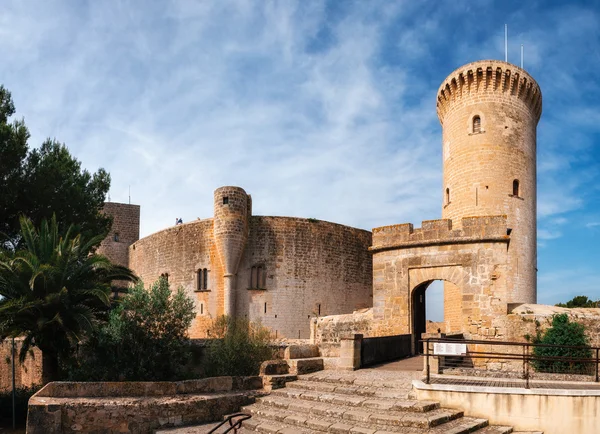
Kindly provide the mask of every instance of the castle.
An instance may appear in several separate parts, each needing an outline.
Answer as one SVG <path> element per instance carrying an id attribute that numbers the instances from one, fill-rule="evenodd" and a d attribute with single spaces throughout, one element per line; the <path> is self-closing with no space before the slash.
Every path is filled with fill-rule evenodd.
<path id="1" fill-rule="evenodd" d="M 474 337 L 502 337 L 502 318 L 513 305 L 536 302 L 536 129 L 542 110 L 541 90 L 533 78 L 520 67 L 501 61 L 485 60 L 468 64 L 452 72 L 438 89 L 437 112 L 443 131 L 443 153 L 442 220 L 424 221 L 418 230 L 407 224 L 379 227 L 370 232 L 331 223 L 309 219 L 252 216 L 251 197 L 240 187 L 221 187 L 214 192 L 214 217 L 172 227 L 138 241 L 134 228 L 139 232 L 139 206 L 107 203 L 105 210 L 115 217 L 113 232 L 103 243 L 100 250 L 116 262 L 127 265 L 147 283 L 163 275 L 176 286 L 183 286 L 197 303 L 197 318 L 190 333 L 194 337 L 204 337 L 211 319 L 220 314 L 230 314 L 260 321 L 282 337 L 322 339 L 336 323 L 335 315 L 345 314 L 339 321 L 361 320 L 354 330 L 370 335 L 412 334 L 414 348 L 425 328 L 425 290 L 434 279 L 444 281 L 444 332 L 462 332 Z M 369 306 L 366 312 L 346 315 Z"/>

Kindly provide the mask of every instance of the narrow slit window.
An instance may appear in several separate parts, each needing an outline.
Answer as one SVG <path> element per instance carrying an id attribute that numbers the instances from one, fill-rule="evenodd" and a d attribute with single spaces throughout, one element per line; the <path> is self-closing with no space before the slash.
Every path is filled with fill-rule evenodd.
<path id="1" fill-rule="evenodd" d="M 264 312 L 266 315 L 267 311 L 267 304 L 265 301 L 264 306 Z"/>
<path id="2" fill-rule="evenodd" d="M 202 302 L 200 305 L 200 314 L 201 314 L 205 313 L 203 312 L 204 308 L 204 304 Z"/>
<path id="3" fill-rule="evenodd" d="M 519 197 L 520 195 L 520 189 L 519 180 L 515 179 L 513 182 L 513 196 Z"/>
<path id="4" fill-rule="evenodd" d="M 167 282 L 169 281 L 169 274 L 167 273 L 163 273 L 159 276 L 162 278 Z"/>
<path id="5" fill-rule="evenodd" d="M 472 131 L 474 135 L 481 132 L 481 120 L 480 116 L 477 115 L 473 117 Z"/>
<path id="6" fill-rule="evenodd" d="M 203 287 L 202 285 L 203 290 L 207 290 L 208 288 L 208 271 L 205 267 L 203 270 Z"/>
<path id="7" fill-rule="evenodd" d="M 223 205 L 227 205 L 229 203 L 229 199 L 226 195 L 224 198 L 223 196 Z"/>
<path id="8" fill-rule="evenodd" d="M 450 189 L 448 188 L 446 188 L 445 195 L 445 200 L 446 204 L 449 204 L 450 202 Z"/>
<path id="9" fill-rule="evenodd" d="M 318 314 L 320 317 L 321 313 L 321 304 L 318 304 Z"/>
<path id="10" fill-rule="evenodd" d="M 118 232 L 115 232 L 113 238 L 113 239 L 115 242 L 119 242 L 120 241 L 120 237 Z"/>

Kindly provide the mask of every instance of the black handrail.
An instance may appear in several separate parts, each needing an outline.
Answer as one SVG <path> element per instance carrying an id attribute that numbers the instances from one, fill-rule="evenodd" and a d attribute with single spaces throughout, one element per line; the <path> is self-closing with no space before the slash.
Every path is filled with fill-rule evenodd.
<path id="1" fill-rule="evenodd" d="M 430 343 L 459 343 L 468 345 L 485 346 L 493 347 L 498 346 L 511 346 L 522 347 L 522 355 L 518 352 L 512 353 L 485 351 L 485 349 L 478 348 L 483 351 L 469 351 L 464 356 L 458 355 L 445 357 L 467 357 L 470 359 L 478 359 L 523 361 L 523 378 L 525 381 L 525 387 L 529 389 L 529 381 L 530 375 L 529 370 L 531 362 L 560 362 L 590 364 L 595 365 L 595 382 L 600 382 L 600 348 L 587 346 L 572 346 L 547 344 L 499 341 L 469 340 L 462 338 L 428 338 L 419 342 L 424 342 L 426 362 L 426 383 L 430 384 L 430 368 L 429 357 L 436 357 L 431 352 Z M 529 349 L 538 347 L 550 347 L 570 349 L 584 349 L 596 354 L 588 358 L 580 358 L 565 356 L 541 356 L 533 354 Z"/>
<path id="2" fill-rule="evenodd" d="M 207 433 L 210 434 L 217 432 L 215 431 L 224 425 L 224 424 L 229 423 L 230 426 L 222 434 L 229 433 L 232 429 L 234 433 L 237 433 L 237 429 L 241 428 L 242 422 L 251 418 L 253 416 L 243 413 L 237 413 L 228 416 L 225 420 L 219 424 Z M 237 417 L 241 418 L 234 422 L 232 418 L 237 418 Z"/>

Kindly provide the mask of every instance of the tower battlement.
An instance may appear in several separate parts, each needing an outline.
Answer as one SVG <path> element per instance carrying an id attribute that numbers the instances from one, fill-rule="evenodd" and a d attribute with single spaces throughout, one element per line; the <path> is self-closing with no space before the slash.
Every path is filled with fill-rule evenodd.
<path id="1" fill-rule="evenodd" d="M 536 81 L 524 70 L 515 65 L 506 62 L 495 60 L 482 60 L 465 65 L 452 72 L 441 85 L 438 91 L 437 102 L 437 111 L 439 120 L 443 124 L 447 113 L 451 110 L 454 104 L 466 96 L 470 98 L 477 97 L 484 101 L 487 96 L 494 98 L 500 96 L 520 99 L 529 109 L 536 123 L 540 120 L 542 108 L 542 96 L 540 88 Z"/>

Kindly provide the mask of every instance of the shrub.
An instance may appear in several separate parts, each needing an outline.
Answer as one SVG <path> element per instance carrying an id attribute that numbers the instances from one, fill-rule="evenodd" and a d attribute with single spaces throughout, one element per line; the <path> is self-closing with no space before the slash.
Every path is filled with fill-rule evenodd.
<path id="1" fill-rule="evenodd" d="M 124 296 L 116 309 L 111 312 L 107 323 L 85 343 L 79 352 L 78 366 L 71 367 L 69 376 L 71 380 L 94 381 L 165 381 L 182 379 L 189 377 L 186 368 L 191 356 L 189 338 L 187 332 L 195 315 L 193 301 L 186 296 L 182 288 L 172 293 L 166 280 L 162 278 L 146 290 L 140 282 Z"/>
<path id="2" fill-rule="evenodd" d="M 259 323 L 250 322 L 246 319 L 222 316 L 217 318 L 209 331 L 209 335 L 212 339 L 209 343 L 206 351 L 205 372 L 207 376 L 214 376 L 237 375 L 242 376 L 257 375 L 262 362 L 273 358 L 275 354 L 274 348 L 270 346 L 271 332 Z"/>
<path id="3" fill-rule="evenodd" d="M 533 353 L 534 357 L 560 357 L 576 359 L 586 359 L 592 357 L 592 352 L 589 346 L 589 340 L 585 333 L 585 327 L 581 324 L 570 322 L 568 314 L 560 314 L 554 316 L 552 320 L 552 326 L 542 334 L 540 333 L 534 338 L 533 342 L 537 344 L 542 344 L 583 347 L 583 348 L 538 347 L 534 347 Z M 541 372 L 582 373 L 588 373 L 592 365 L 589 363 L 562 361 L 542 360 L 535 360 L 532 364 L 536 371 Z"/>
<path id="4" fill-rule="evenodd" d="M 15 413 L 17 426 L 24 426 L 26 422 L 29 398 L 41 388 L 41 386 L 33 386 L 31 387 L 17 388 L 15 396 Z M 0 420 L 12 421 L 12 390 L 11 390 L 0 393 Z"/>

